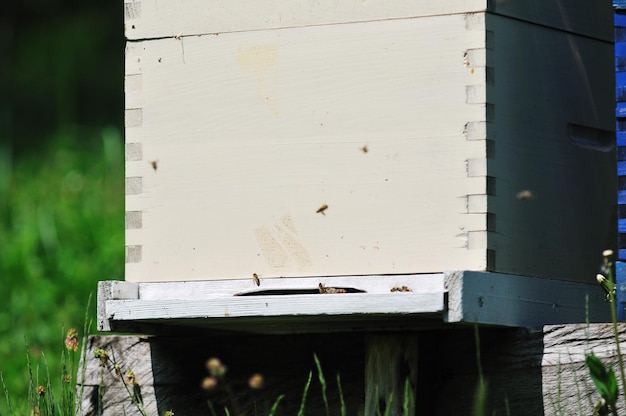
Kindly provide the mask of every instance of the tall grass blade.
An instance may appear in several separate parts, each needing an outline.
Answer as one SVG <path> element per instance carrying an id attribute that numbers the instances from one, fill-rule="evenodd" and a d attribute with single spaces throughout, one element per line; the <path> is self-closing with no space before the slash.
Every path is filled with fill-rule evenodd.
<path id="1" fill-rule="evenodd" d="M 405 380 L 404 392 L 403 407 L 403 416 L 410 416 L 410 412 L 414 407 L 414 397 L 411 384 L 408 376 Z"/>
<path id="2" fill-rule="evenodd" d="M 347 416 L 347 414 L 345 402 L 339 373 L 337 373 L 336 380 L 337 378 L 337 383 L 339 394 L 341 408 L 341 412 L 340 415 L 343 416 Z"/>
<path id="3" fill-rule="evenodd" d="M 102 416 L 104 411 L 103 406 L 103 399 L 104 391 L 103 393 L 104 385 L 104 367 L 100 367 L 100 381 L 98 386 L 97 397 L 98 398 L 97 413 L 98 416 Z"/>
<path id="4" fill-rule="evenodd" d="M 476 354 L 476 358 L 479 380 L 478 385 L 476 389 L 472 413 L 473 416 L 484 416 L 486 407 L 487 389 L 486 383 L 484 379 L 482 365 L 480 347 L 480 340 L 478 326 L 475 322 L 474 327 L 475 342 Z"/>
<path id="5" fill-rule="evenodd" d="M 82 401 L 83 401 L 86 376 L 86 364 L 87 359 L 86 355 L 87 351 L 87 344 L 89 328 L 91 328 L 92 323 L 92 319 L 89 318 L 89 310 L 92 298 L 92 293 L 89 294 L 83 325 L 83 333 L 79 363 L 81 363 L 80 374 L 81 372 L 80 387 L 78 397 L 75 398 L 75 405 L 74 409 L 78 409 L 78 414 L 83 415 Z M 76 382 L 78 382 L 78 373 L 76 376 Z"/>
<path id="6" fill-rule="evenodd" d="M 284 397 L 284 395 L 280 395 L 276 400 L 273 405 L 268 416 L 274 416 L 276 412 L 278 409 L 279 404 Z"/>
<path id="7" fill-rule="evenodd" d="M 8 389 L 4 380 L 3 374 L 4 373 L 0 372 L 0 381 L 2 384 L 3 389 L 6 401 L 9 414 L 13 414 L 14 413 L 10 400 Z"/>
<path id="8" fill-rule="evenodd" d="M 318 373 L 318 378 L 322 388 L 322 393 L 323 401 L 325 406 L 326 416 L 329 416 L 329 409 L 327 397 L 327 387 L 325 379 L 322 371 L 320 362 L 316 354 L 313 354 Z"/>
<path id="9" fill-rule="evenodd" d="M 391 393 L 386 404 L 384 416 L 390 416 L 393 405 L 393 401 L 394 397 L 393 393 Z"/>
<path id="10" fill-rule="evenodd" d="M 29 375 L 28 388 L 28 399 L 31 410 L 36 404 L 33 394 L 34 394 L 34 387 L 33 378 L 32 365 L 30 359 L 30 350 L 27 345 L 27 348 L 26 346 L 27 367 Z M 25 338 L 25 343 L 27 344 Z"/>
<path id="11" fill-rule="evenodd" d="M 313 372 L 311 371 L 310 370 L 307 382 L 304 389 L 303 395 L 298 413 L 297 415 L 299 416 L 303 416 L 304 414 L 306 403 L 308 393 L 312 378 Z"/>
<path id="12" fill-rule="evenodd" d="M 209 410 L 211 414 L 211 416 L 217 416 L 216 412 L 213 406 L 211 401 L 209 400 L 208 399 L 207 403 Z"/>
<path id="13" fill-rule="evenodd" d="M 476 389 L 474 399 L 473 407 L 472 412 L 472 416 L 484 416 L 485 414 L 487 393 L 486 388 L 486 383 L 482 382 L 484 383 L 479 383 Z"/>
<path id="14" fill-rule="evenodd" d="M 46 391 L 44 395 L 44 402 L 46 406 L 48 416 L 49 415 L 53 415 L 55 406 L 56 405 L 50 379 L 49 366 L 46 358 L 45 353 L 41 352 L 44 366 L 46 373 L 46 380 L 45 385 Z"/>

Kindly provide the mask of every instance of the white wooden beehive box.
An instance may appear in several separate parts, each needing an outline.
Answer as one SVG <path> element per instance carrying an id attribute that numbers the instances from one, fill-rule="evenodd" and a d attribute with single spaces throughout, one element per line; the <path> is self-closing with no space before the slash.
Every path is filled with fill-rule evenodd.
<path id="1" fill-rule="evenodd" d="M 153 282 L 235 279 L 322 276 L 389 275 L 437 273 L 449 270 L 486 271 L 578 281 L 593 279 L 604 248 L 610 243 L 615 192 L 614 155 L 610 150 L 614 125 L 610 2 L 523 0 L 352 1 L 273 0 L 268 2 L 187 0 L 178 2 L 125 0 L 126 70 L 126 281 Z"/>

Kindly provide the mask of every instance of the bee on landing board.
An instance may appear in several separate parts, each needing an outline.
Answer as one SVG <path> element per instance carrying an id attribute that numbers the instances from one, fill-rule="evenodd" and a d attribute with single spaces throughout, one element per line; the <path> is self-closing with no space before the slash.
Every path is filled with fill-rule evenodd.
<path id="1" fill-rule="evenodd" d="M 319 294 L 330 294 L 347 293 L 345 289 L 339 288 L 328 287 L 324 286 L 321 282 L 318 286 L 319 290 Z"/>
<path id="2" fill-rule="evenodd" d="M 252 277 L 254 282 L 257 286 L 260 286 L 260 278 L 258 274 L 257 273 L 253 273 Z"/>

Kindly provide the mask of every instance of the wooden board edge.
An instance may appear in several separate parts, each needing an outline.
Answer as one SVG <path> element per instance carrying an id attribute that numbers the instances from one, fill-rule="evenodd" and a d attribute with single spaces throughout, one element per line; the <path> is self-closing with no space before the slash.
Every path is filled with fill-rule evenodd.
<path id="1" fill-rule="evenodd" d="M 601 288 L 594 282 L 589 284 L 567 281 L 488 272 L 452 271 L 445 274 L 445 284 L 448 295 L 447 310 L 444 315 L 444 320 L 449 323 L 458 323 L 520 327 L 537 327 L 553 324 L 568 324 L 590 322 L 610 322 L 610 307 Z"/>
<path id="2" fill-rule="evenodd" d="M 275 295 L 243 297 L 224 297 L 202 300 L 109 300 L 104 303 L 108 320 L 123 321 L 143 321 L 194 320 L 209 320 L 213 318 L 241 318 L 298 316 L 302 317 L 368 315 L 395 315 L 444 313 L 444 297 L 441 291 L 431 293 L 405 293 L 371 294 L 358 293 L 334 294 Z"/>
<path id="3" fill-rule="evenodd" d="M 111 328 L 106 310 L 106 303 L 111 300 L 130 299 L 139 299 L 139 289 L 137 284 L 123 281 L 98 281 L 97 298 L 97 326 L 99 331 L 111 331 Z"/>

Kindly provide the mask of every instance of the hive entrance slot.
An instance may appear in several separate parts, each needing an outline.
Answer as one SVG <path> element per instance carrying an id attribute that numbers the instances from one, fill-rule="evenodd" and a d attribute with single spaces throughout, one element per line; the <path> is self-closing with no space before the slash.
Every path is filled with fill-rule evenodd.
<path id="1" fill-rule="evenodd" d="M 256 296 L 279 295 L 295 295 L 318 294 L 331 294 L 354 293 L 366 293 L 365 290 L 349 287 L 331 287 L 321 286 L 318 288 L 313 288 L 309 289 L 305 288 L 291 289 L 263 289 L 235 294 L 235 296 Z"/>

